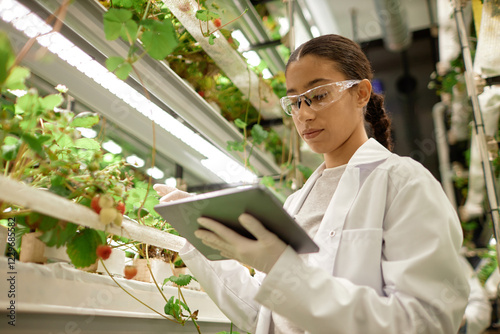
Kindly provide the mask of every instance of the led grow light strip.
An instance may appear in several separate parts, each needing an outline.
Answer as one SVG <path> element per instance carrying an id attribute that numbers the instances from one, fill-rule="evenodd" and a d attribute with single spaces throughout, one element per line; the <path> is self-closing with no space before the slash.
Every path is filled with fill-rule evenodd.
<path id="1" fill-rule="evenodd" d="M 257 179 L 256 175 L 228 156 L 153 103 L 117 77 L 58 32 L 50 32 L 52 28 L 26 7 L 13 0 L 1 0 L 0 5 L 0 16 L 3 21 L 10 23 L 18 30 L 31 38 L 43 34 L 47 34 L 37 38 L 37 42 L 83 73 L 142 114 L 152 120 L 161 127 L 207 158 L 201 161 L 202 165 L 228 183 L 235 183 L 239 182 L 252 183 Z"/>

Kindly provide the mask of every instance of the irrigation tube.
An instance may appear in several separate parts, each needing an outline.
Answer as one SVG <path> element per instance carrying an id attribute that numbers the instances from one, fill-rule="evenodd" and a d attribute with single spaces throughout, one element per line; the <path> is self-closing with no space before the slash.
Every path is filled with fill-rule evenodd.
<path id="1" fill-rule="evenodd" d="M 486 191 L 491 212 L 495 237 L 497 241 L 496 246 L 497 258 L 500 258 L 500 219 L 497 195 L 495 184 L 495 180 L 492 167 L 489 158 L 482 114 L 480 108 L 474 77 L 473 65 L 463 11 L 464 0 L 454 0 L 454 10 L 458 33 L 463 55 L 465 68 L 465 77 L 468 94 L 471 99 L 473 110 L 474 129 L 477 136 L 477 143 L 479 148 L 486 186 Z"/>
<path id="2" fill-rule="evenodd" d="M 434 106 L 432 111 L 434 123 L 436 140 L 437 140 L 437 147 L 441 180 L 445 193 L 455 209 L 457 209 L 457 205 L 453 183 L 449 157 L 449 148 L 446 136 L 446 131 L 444 119 L 444 114 L 447 108 L 444 102 L 437 102 Z"/>

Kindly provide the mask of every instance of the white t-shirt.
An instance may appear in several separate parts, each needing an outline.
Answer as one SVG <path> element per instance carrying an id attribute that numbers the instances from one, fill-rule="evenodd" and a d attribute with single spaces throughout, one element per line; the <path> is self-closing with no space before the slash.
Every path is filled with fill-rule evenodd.
<path id="1" fill-rule="evenodd" d="M 343 165 L 338 167 L 325 169 L 314 185 L 299 211 L 294 217 L 297 222 L 308 234 L 312 239 L 315 236 L 328 206 L 338 185 L 340 179 L 347 165 Z M 272 317 L 273 324 L 271 327 L 271 334 L 303 334 L 306 332 L 295 325 L 286 318 L 279 315 L 273 312 Z M 300 257 L 305 261 L 307 261 L 308 254 L 304 254 Z"/>

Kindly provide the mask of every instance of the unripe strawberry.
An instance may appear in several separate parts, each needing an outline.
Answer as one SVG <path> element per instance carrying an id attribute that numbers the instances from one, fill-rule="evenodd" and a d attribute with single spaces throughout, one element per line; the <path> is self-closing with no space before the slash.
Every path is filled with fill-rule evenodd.
<path id="1" fill-rule="evenodd" d="M 96 255 L 100 258 L 104 260 L 108 259 L 110 257 L 112 250 L 112 248 L 108 245 L 99 245 L 96 250 Z"/>
<path id="2" fill-rule="evenodd" d="M 99 219 L 101 223 L 106 225 L 109 224 L 115 220 L 116 216 L 118 213 L 116 209 L 114 208 L 103 208 L 100 213 L 99 215 Z"/>
<path id="3" fill-rule="evenodd" d="M 123 219 L 123 215 L 119 213 L 117 213 L 115 219 L 113 221 L 114 224 L 118 226 L 121 226 L 122 224 Z"/>
<path id="4" fill-rule="evenodd" d="M 100 196 L 99 201 L 98 203 L 101 208 L 112 208 L 114 205 L 114 199 L 109 195 L 102 195 L 104 196 Z"/>

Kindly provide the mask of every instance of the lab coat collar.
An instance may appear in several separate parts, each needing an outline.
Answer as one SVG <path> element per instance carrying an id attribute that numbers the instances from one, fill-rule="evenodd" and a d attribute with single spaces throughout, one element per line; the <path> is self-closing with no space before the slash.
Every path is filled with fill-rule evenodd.
<path id="1" fill-rule="evenodd" d="M 388 150 L 376 140 L 373 138 L 371 138 L 359 147 L 349 161 L 347 166 L 354 166 L 358 167 L 362 165 L 370 164 L 375 163 L 388 158 L 392 153 Z"/>
<path id="2" fill-rule="evenodd" d="M 363 165 L 369 165 L 387 159 L 392 153 L 388 150 L 376 140 L 374 138 L 370 138 L 359 147 L 348 162 L 348 168 L 356 167 L 360 167 Z M 313 184 L 326 168 L 325 162 L 323 162 L 316 170 L 310 178 Z"/>
<path id="3" fill-rule="evenodd" d="M 387 159 L 392 153 L 374 139 L 370 138 L 358 148 L 347 164 L 346 171 L 356 167 L 361 167 L 365 165 L 372 165 Z M 313 173 L 306 182 L 301 190 L 301 196 L 297 196 L 286 208 L 290 214 L 295 215 L 312 188 L 317 179 L 321 176 L 322 172 L 326 169 L 326 165 L 324 161 Z"/>

